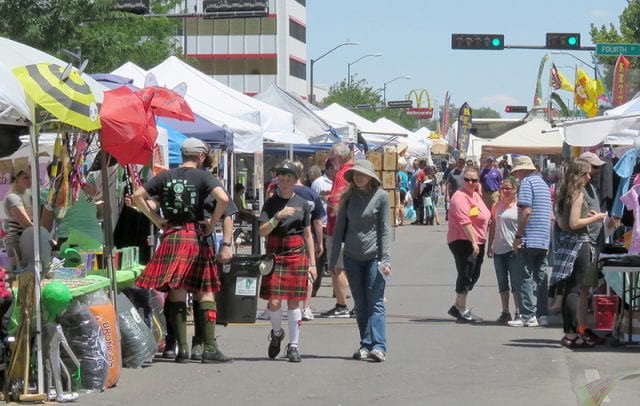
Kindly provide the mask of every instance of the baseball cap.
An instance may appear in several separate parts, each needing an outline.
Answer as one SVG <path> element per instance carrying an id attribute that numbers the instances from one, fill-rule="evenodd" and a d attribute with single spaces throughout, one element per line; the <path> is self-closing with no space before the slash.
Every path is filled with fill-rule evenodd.
<path id="1" fill-rule="evenodd" d="M 287 160 L 285 160 L 276 168 L 276 172 L 278 175 L 283 174 L 291 174 L 298 178 L 300 178 L 299 167 L 291 161 Z"/>
<path id="2" fill-rule="evenodd" d="M 588 162 L 590 165 L 598 167 L 606 164 L 606 162 L 600 159 L 595 153 L 591 152 L 583 152 L 578 158 Z"/>

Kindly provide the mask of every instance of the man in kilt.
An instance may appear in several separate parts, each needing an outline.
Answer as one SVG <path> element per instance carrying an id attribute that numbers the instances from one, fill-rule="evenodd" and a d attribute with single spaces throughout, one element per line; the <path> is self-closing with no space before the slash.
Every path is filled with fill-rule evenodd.
<path id="1" fill-rule="evenodd" d="M 314 251 L 314 244 L 311 230 L 310 205 L 305 199 L 295 194 L 292 188 L 300 177 L 300 169 L 292 161 L 285 161 L 277 167 L 278 187 L 275 194 L 266 201 L 260 215 L 260 235 L 267 238 L 267 252 L 275 255 L 275 266 L 270 274 L 263 276 L 260 291 L 260 297 L 268 301 L 268 307 L 272 328 L 269 337 L 268 357 L 274 358 L 280 353 L 281 343 L 286 334 L 281 327 L 281 301 L 287 299 L 288 317 L 288 327 L 290 338 L 286 353 L 289 362 L 301 362 L 298 347 L 299 335 L 302 318 L 300 303 L 306 298 L 307 282 L 309 278 L 313 281 L 317 275 Z"/>
<path id="2" fill-rule="evenodd" d="M 233 361 L 218 350 L 215 336 L 216 308 L 213 294 L 221 289 L 212 248 L 207 244 L 206 237 L 210 235 L 227 207 L 229 199 L 221 183 L 208 172 L 200 169 L 210 153 L 208 146 L 198 139 L 188 138 L 181 146 L 183 164 L 179 167 L 163 172 L 150 180 L 133 194 L 135 205 L 164 233 L 160 245 L 136 284 L 143 288 L 169 292 L 166 318 L 175 333 L 179 349 L 175 362 L 189 363 L 189 353 L 186 324 L 187 316 L 186 297 L 188 292 L 194 293 L 200 304 L 198 312 L 193 316 L 198 318 L 203 331 L 204 347 L 201 363 L 216 363 Z M 215 210 L 209 218 L 205 220 L 203 203 L 209 194 L 216 200 Z M 158 197 L 162 218 L 153 210 L 154 204 L 149 202 L 150 196 Z"/>

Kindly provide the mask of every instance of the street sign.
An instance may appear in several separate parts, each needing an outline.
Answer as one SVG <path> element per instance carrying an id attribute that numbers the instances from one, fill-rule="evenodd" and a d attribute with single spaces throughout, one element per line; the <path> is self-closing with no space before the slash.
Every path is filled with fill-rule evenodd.
<path id="1" fill-rule="evenodd" d="M 640 44 L 636 43 L 634 44 L 626 43 L 628 44 L 604 43 L 596 44 L 596 56 L 617 56 L 621 54 L 627 56 L 640 56 Z"/>
<path id="2" fill-rule="evenodd" d="M 373 106 L 370 104 L 358 104 L 354 107 L 356 107 L 356 109 L 371 109 Z"/>
<path id="3" fill-rule="evenodd" d="M 416 119 L 423 120 L 427 120 L 432 118 L 433 116 L 433 108 L 408 108 L 406 111 L 408 116 L 415 117 Z"/>
<path id="4" fill-rule="evenodd" d="M 387 103 L 387 107 L 390 108 L 410 108 L 413 106 L 413 102 L 410 100 L 399 100 L 397 101 L 388 101 Z"/>

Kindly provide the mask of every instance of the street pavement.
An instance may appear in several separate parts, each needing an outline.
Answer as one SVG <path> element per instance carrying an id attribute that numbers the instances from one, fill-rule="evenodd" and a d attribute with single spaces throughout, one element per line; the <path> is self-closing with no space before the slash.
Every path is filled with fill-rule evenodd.
<path id="1" fill-rule="evenodd" d="M 300 340 L 301 364 L 291 364 L 283 358 L 271 360 L 267 357 L 269 322 L 260 320 L 253 324 L 234 324 L 217 330 L 219 346 L 224 353 L 235 358 L 235 363 L 222 365 L 182 364 L 161 360 L 144 369 L 124 369 L 117 386 L 98 394 L 81 395 L 79 403 L 89 405 L 191 405 L 210 404 L 233 405 L 459 405 L 576 405 L 575 389 L 598 377 L 640 368 L 638 349 L 604 345 L 591 350 L 571 351 L 559 345 L 563 327 L 558 317 L 552 317 L 550 327 L 518 328 L 496 325 L 493 321 L 501 314 L 493 262 L 485 258 L 480 281 L 469 296 L 469 308 L 489 321 L 478 325 L 458 324 L 446 314 L 454 299 L 455 270 L 452 256 L 446 244 L 446 225 L 440 226 L 405 226 L 396 228 L 392 256 L 393 274 L 386 292 L 388 349 L 387 362 L 354 361 L 350 356 L 358 347 L 358 334 L 354 319 L 317 319 L 303 323 Z M 620 383 L 609 396 L 607 405 L 634 405 L 640 398 L 640 381 L 632 379 Z M 323 281 L 323 286 L 311 305 L 316 314 L 332 307 L 331 288 Z M 265 301 L 259 300 L 259 311 L 265 308 Z"/>

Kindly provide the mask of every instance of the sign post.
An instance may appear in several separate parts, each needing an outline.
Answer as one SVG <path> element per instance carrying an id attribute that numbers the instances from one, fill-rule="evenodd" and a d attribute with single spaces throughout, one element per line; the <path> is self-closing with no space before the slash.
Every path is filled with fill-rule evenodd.
<path id="1" fill-rule="evenodd" d="M 608 43 L 603 43 L 599 44 L 596 44 L 596 56 L 617 56 L 621 54 L 627 56 L 640 56 L 640 44 L 638 43 L 633 44 L 629 43 L 624 44 Z"/>

